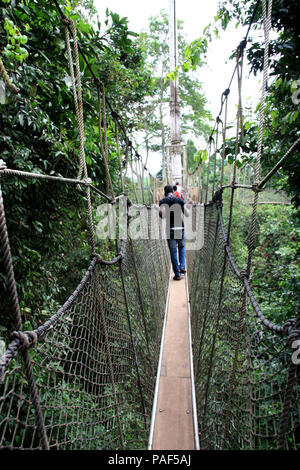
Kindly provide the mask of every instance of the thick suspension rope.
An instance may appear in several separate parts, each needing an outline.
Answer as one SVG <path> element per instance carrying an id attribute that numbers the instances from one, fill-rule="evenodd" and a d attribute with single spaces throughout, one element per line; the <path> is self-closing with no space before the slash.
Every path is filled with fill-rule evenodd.
<path id="1" fill-rule="evenodd" d="M 258 187 L 260 180 L 262 149 L 262 143 L 264 124 L 264 119 L 266 96 L 266 90 L 268 75 L 269 43 L 269 38 L 271 27 L 272 5 L 272 0 L 268 0 L 268 8 L 267 10 L 266 0 L 262 0 L 264 33 L 264 52 L 263 75 L 263 79 L 261 93 L 260 118 L 259 124 L 258 147 L 256 165 L 254 186 Z M 259 191 L 255 191 L 254 197 L 253 208 L 248 249 L 247 269 L 247 276 L 250 276 L 252 258 L 256 225 L 256 220 L 258 197 Z"/>
<path id="2" fill-rule="evenodd" d="M 3 79 L 5 84 L 10 91 L 15 94 L 19 93 L 20 89 L 12 82 L 6 70 L 2 60 L 0 56 L 0 75 L 1 75 Z"/>

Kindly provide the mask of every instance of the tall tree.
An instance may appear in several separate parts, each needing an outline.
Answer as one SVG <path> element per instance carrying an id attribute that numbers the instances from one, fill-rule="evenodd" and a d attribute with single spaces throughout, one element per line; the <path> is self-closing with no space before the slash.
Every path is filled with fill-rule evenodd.
<path id="1" fill-rule="evenodd" d="M 152 101 L 156 105 L 153 109 L 153 114 L 160 125 L 160 141 L 162 152 L 165 152 L 165 146 L 169 140 L 169 76 L 170 72 L 169 57 L 169 38 L 168 15 L 162 10 L 159 15 L 150 17 L 148 31 L 140 34 L 140 39 L 144 52 L 146 61 L 154 72 L 155 76 L 154 87 L 154 91 Z M 211 114 L 206 108 L 206 99 L 202 92 L 202 86 L 198 79 L 190 73 L 177 72 L 180 73 L 179 84 L 179 91 L 181 115 L 181 125 L 182 135 L 188 139 L 196 139 L 201 136 L 208 136 L 209 132 L 209 123 L 211 118 Z M 188 44 L 183 35 L 183 22 L 178 19 L 178 44 L 179 60 L 182 64 L 184 60 L 184 55 Z"/>
<path id="2" fill-rule="evenodd" d="M 267 172 L 273 167 L 299 137 L 300 118 L 299 103 L 300 78 L 299 73 L 300 39 L 298 32 L 298 21 L 300 10 L 299 0 L 293 0 L 286 2 L 279 0 L 274 0 L 272 8 L 272 25 L 273 33 L 269 47 L 269 82 L 267 92 L 265 114 L 265 125 L 263 139 L 263 145 L 264 149 L 262 163 L 263 170 Z M 257 3 L 251 0 L 228 0 L 220 2 L 218 18 L 221 19 L 223 28 L 226 29 L 228 23 L 234 19 L 244 25 L 249 25 L 252 18 L 252 26 L 248 42 L 250 45 L 247 49 L 247 56 L 254 74 L 262 71 L 264 48 L 263 35 L 251 35 L 251 31 L 256 32 L 263 29 L 262 20 L 262 6 L 260 1 L 255 14 L 254 9 Z M 300 206 L 300 195 L 299 186 L 300 174 L 299 151 L 299 145 L 283 164 L 274 181 L 276 185 L 287 191 L 296 206 Z M 246 139 L 243 151 L 246 160 L 250 159 L 256 148 L 257 142 L 257 121 L 248 121 L 245 134 Z"/>

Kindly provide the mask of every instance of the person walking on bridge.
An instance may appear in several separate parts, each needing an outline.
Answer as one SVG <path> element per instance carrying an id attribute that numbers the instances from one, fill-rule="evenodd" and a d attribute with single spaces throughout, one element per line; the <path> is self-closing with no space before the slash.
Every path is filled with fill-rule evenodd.
<path id="1" fill-rule="evenodd" d="M 184 199 L 183 194 L 180 192 L 178 192 L 177 187 L 175 184 L 173 187 L 173 195 L 182 199 Z"/>
<path id="2" fill-rule="evenodd" d="M 159 213 L 160 217 L 166 219 L 166 236 L 170 253 L 174 275 L 173 280 L 179 280 L 183 279 L 182 274 L 186 272 L 185 243 L 184 225 L 183 218 L 183 214 L 189 215 L 185 205 L 184 199 L 174 196 L 173 191 L 173 187 L 167 184 L 164 188 L 164 193 L 165 197 L 159 201 Z"/>

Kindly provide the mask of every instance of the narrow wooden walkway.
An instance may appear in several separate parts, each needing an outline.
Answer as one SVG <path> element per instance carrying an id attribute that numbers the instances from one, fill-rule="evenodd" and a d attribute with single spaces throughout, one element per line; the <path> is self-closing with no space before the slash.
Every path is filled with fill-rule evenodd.
<path id="1" fill-rule="evenodd" d="M 152 420 L 152 434 L 150 431 L 149 450 L 192 450 L 196 448 L 195 444 L 194 417 L 192 387 L 191 360 L 189 334 L 189 314 L 186 284 L 186 280 L 175 281 L 171 278 L 170 282 L 168 303 L 166 311 L 165 327 L 158 373 L 157 388 L 157 400 L 154 405 Z"/>

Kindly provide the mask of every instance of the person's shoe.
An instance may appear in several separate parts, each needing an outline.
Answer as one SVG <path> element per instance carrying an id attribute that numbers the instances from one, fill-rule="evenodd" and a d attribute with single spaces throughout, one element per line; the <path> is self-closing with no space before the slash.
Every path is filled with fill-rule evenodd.
<path id="1" fill-rule="evenodd" d="M 184 273 L 182 274 L 186 273 L 186 269 L 184 268 L 182 269 L 180 269 L 180 273 Z"/>
<path id="2" fill-rule="evenodd" d="M 175 275 L 173 278 L 173 280 L 182 280 L 184 277 L 180 275 L 180 276 Z"/>

